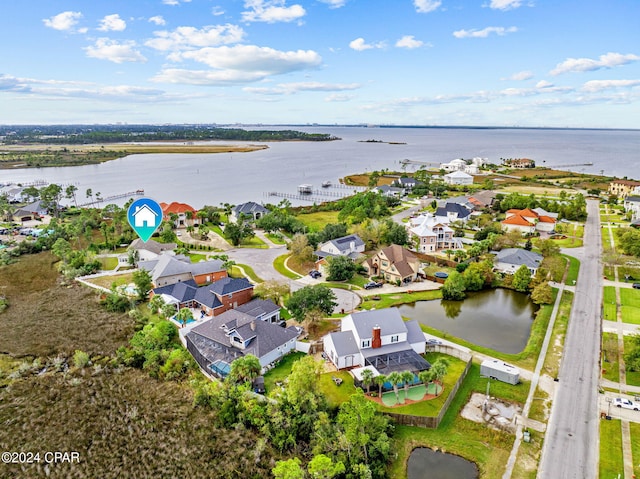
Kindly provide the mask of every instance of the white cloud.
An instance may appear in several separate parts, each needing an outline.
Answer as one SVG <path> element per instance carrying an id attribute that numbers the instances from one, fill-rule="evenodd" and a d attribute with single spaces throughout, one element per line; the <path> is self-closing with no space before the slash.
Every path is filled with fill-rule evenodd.
<path id="1" fill-rule="evenodd" d="M 492 9 L 504 10 L 508 10 L 518 8 L 522 6 L 522 0 L 491 0 L 489 7 Z"/>
<path id="2" fill-rule="evenodd" d="M 337 93 L 335 94 L 331 94 L 324 98 L 325 103 L 326 102 L 345 102 L 349 101 L 354 98 L 354 95 Z"/>
<path id="3" fill-rule="evenodd" d="M 105 60 L 120 64 L 126 62 L 146 62 L 146 58 L 136 49 L 136 43 L 133 41 L 126 41 L 121 43 L 107 38 L 98 38 L 94 45 L 84 48 L 88 57 Z"/>
<path id="4" fill-rule="evenodd" d="M 481 30 L 471 29 L 473 30 L 463 30 L 454 31 L 453 34 L 456 38 L 487 38 L 491 34 L 495 34 L 499 36 L 503 36 L 509 33 L 513 33 L 518 31 L 517 27 L 487 27 Z"/>
<path id="5" fill-rule="evenodd" d="M 44 23 L 47 27 L 62 31 L 73 31 L 76 24 L 78 24 L 79 20 L 83 16 L 81 12 L 66 11 L 59 14 L 43 20 Z"/>
<path id="6" fill-rule="evenodd" d="M 583 86 L 582 90 L 590 92 L 596 92 L 609 89 L 628 88 L 634 87 L 640 85 L 640 80 L 594 80 L 586 82 Z"/>
<path id="7" fill-rule="evenodd" d="M 540 80 L 542 81 L 537 82 L 535 86 L 535 87 L 540 89 L 549 88 L 554 86 L 554 84 L 545 80 Z"/>
<path id="8" fill-rule="evenodd" d="M 173 61 L 190 60 L 205 64 L 214 70 L 208 71 L 167 68 L 153 78 L 153 81 L 162 82 L 196 84 L 203 85 L 220 85 L 251 82 L 263 80 L 270 76 L 317 68 L 321 64 L 322 58 L 313 50 L 281 51 L 266 47 L 261 47 L 250 45 L 235 45 L 235 46 L 210 47 L 194 50 L 174 53 L 168 57 Z"/>
<path id="9" fill-rule="evenodd" d="M 217 16 L 219 16 L 224 15 L 225 11 L 224 10 L 221 6 L 214 6 L 211 11 L 212 15 Z"/>
<path id="10" fill-rule="evenodd" d="M 417 40 L 411 35 L 405 35 L 396 42 L 394 46 L 401 48 L 413 49 L 418 48 L 424 45 L 424 42 Z"/>
<path id="11" fill-rule="evenodd" d="M 146 46 L 162 51 L 186 49 L 194 47 L 209 47 L 240 42 L 244 38 L 245 32 L 241 27 L 235 25 L 228 24 L 222 25 L 206 26 L 200 29 L 194 27 L 184 26 L 178 27 L 172 31 L 158 31 L 154 32 L 155 38 L 149 40 L 145 42 Z"/>
<path id="12" fill-rule="evenodd" d="M 323 3 L 327 4 L 332 8 L 340 8 L 344 6 L 347 2 L 347 0 L 319 0 Z"/>
<path id="13" fill-rule="evenodd" d="M 166 25 L 166 23 L 165 19 L 161 16 L 157 15 L 159 16 L 156 16 L 150 17 L 148 21 L 155 24 L 156 25 L 161 26 Z"/>
<path id="14" fill-rule="evenodd" d="M 609 52 L 599 57 L 599 59 L 581 58 L 569 58 L 556 66 L 549 74 L 556 75 L 571 72 L 582 72 L 593 71 L 601 69 L 607 69 L 623 65 L 640 60 L 640 56 L 633 54 L 627 54 L 613 53 Z"/>
<path id="15" fill-rule="evenodd" d="M 380 42 L 373 44 L 367 44 L 364 39 L 361 37 L 354 40 L 349 43 L 349 47 L 354 50 L 358 51 L 362 51 L 370 49 L 377 49 L 384 48 L 385 45 L 384 42 Z"/>
<path id="16" fill-rule="evenodd" d="M 112 14 L 104 17 L 100 22 L 100 26 L 97 30 L 104 31 L 122 31 L 126 29 L 126 22 L 120 18 L 119 14 Z"/>
<path id="17" fill-rule="evenodd" d="M 507 77 L 508 80 L 521 81 L 527 80 L 533 78 L 534 74 L 530 71 L 521 71 L 515 73 L 508 78 Z"/>
<path id="18" fill-rule="evenodd" d="M 166 5 L 175 6 L 180 5 L 182 1 L 182 3 L 188 3 L 192 0 L 162 0 L 162 3 Z"/>
<path id="19" fill-rule="evenodd" d="M 285 22 L 290 22 L 302 18 L 307 13 L 301 5 L 296 4 L 289 6 L 285 6 L 285 0 L 245 0 L 244 7 L 249 10 L 242 12 L 242 20 L 248 22 L 264 22 L 268 23 Z"/>
<path id="20" fill-rule="evenodd" d="M 334 83 L 311 82 L 299 82 L 283 83 L 279 84 L 275 87 L 270 88 L 264 87 L 247 87 L 243 88 L 243 91 L 260 94 L 269 95 L 276 95 L 293 94 L 302 91 L 324 92 L 339 91 L 345 91 L 358 89 L 362 87 L 362 85 L 358 83 L 350 83 L 346 84 Z"/>
<path id="21" fill-rule="evenodd" d="M 436 10 L 440 6 L 442 2 L 439 0 L 414 0 L 414 5 L 417 12 L 422 13 L 429 13 Z"/>

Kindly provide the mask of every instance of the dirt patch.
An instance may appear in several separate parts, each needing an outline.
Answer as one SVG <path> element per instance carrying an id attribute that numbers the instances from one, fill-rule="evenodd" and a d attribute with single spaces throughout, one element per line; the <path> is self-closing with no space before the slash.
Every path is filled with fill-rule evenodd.
<path id="1" fill-rule="evenodd" d="M 521 413 L 521 407 L 501 400 L 496 398 L 491 398 L 486 402 L 486 395 L 479 393 L 473 393 L 469 401 L 464 407 L 461 414 L 464 418 L 478 423 L 482 423 L 486 424 L 490 427 L 504 431 L 515 432 L 516 424 L 515 417 Z"/>

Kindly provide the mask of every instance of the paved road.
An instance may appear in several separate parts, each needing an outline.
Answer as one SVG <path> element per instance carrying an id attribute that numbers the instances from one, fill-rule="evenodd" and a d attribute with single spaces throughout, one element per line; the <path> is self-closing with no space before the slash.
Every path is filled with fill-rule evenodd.
<path id="1" fill-rule="evenodd" d="M 598 477 L 599 436 L 598 391 L 600 339 L 601 324 L 600 309 L 602 294 L 602 268 L 599 260 L 601 247 L 598 201 L 587 200 L 588 217 L 585 228 L 585 247 L 575 293 L 559 376 L 559 382 L 554 399 L 537 477 L 541 479 L 594 479 Z"/>

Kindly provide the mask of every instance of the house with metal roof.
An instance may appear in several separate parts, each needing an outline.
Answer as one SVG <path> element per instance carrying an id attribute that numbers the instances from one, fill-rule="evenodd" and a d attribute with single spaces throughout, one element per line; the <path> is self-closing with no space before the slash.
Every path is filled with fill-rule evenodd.
<path id="1" fill-rule="evenodd" d="M 527 266 L 532 275 L 534 275 L 542 262 L 543 258 L 541 254 L 519 248 L 507 248 L 498 252 L 494 259 L 494 270 L 509 274 L 514 274 L 523 264 Z"/>
<path id="2" fill-rule="evenodd" d="M 296 340 L 300 333 L 296 327 L 284 328 L 271 322 L 258 319 L 254 315 L 236 309 L 232 309 L 199 324 L 189 330 L 185 337 L 187 348 L 204 371 L 217 377 L 224 378 L 229 373 L 232 361 L 248 354 L 256 356 L 263 368 L 268 366 L 295 349 Z"/>
<path id="3" fill-rule="evenodd" d="M 251 201 L 246 203 L 240 204 L 233 208 L 230 217 L 231 221 L 236 222 L 242 216 L 257 220 L 268 213 L 270 212 L 267 208 L 260 204 Z"/>
<path id="4" fill-rule="evenodd" d="M 426 347 L 426 339 L 417 321 L 415 320 L 404 322 L 397 308 L 385 309 L 356 312 L 344 317 L 341 322 L 341 331 L 327 334 L 323 339 L 324 351 L 331 362 L 339 369 L 347 369 L 370 366 L 374 368 L 380 374 L 387 375 L 394 371 L 410 371 L 417 372 L 429 369 L 430 365 L 421 355 L 425 353 Z"/>

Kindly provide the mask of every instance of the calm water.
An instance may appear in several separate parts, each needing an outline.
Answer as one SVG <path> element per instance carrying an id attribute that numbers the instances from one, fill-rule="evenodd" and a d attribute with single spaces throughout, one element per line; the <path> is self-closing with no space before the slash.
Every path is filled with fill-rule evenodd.
<path id="1" fill-rule="evenodd" d="M 463 301 L 421 301 L 408 305 L 404 305 L 399 308 L 401 315 L 417 320 L 424 324 L 481 346 L 505 353 L 520 353 L 527 343 L 536 308 L 526 294 L 504 289 L 496 289 L 472 293 Z"/>
<path id="2" fill-rule="evenodd" d="M 417 448 L 412 451 L 408 461 L 408 479 L 477 479 L 479 476 L 478 468 L 475 464 L 458 456 L 433 450 L 428 448 Z"/>
<path id="3" fill-rule="evenodd" d="M 78 186 L 79 200 L 84 200 L 84 192 L 89 188 L 105 197 L 139 189 L 158 201 L 183 201 L 197 208 L 227 202 L 235 204 L 250 201 L 278 203 L 281 199 L 265 194 L 271 191 L 295 193 L 299 184 L 310 183 L 317 187 L 327 179 L 337 184 L 338 179 L 348 174 L 386 168 L 400 170 L 399 160 L 405 159 L 441 163 L 457 158 L 485 157 L 498 164 L 501 157 L 530 157 L 542 166 L 594 162 L 593 167 L 572 167 L 576 171 L 598 173 L 602 170 L 608 175 L 635 177 L 640 147 L 640 131 L 485 129 L 361 128 L 352 127 L 308 128 L 295 129 L 336 135 L 343 140 L 328 142 L 271 142 L 268 149 L 249 153 L 194 155 L 169 154 L 135 155 L 102 164 L 76 167 L 4 170 L 0 171 L 0 182 L 27 182 L 37 180 L 59 183 L 72 183 Z M 362 142 L 369 139 L 407 143 L 395 145 Z"/>

